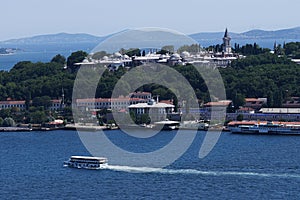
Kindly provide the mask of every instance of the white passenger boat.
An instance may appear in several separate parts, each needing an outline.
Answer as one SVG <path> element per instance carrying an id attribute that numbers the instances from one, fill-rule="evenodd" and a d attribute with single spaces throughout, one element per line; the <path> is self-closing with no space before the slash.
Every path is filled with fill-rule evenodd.
<path id="1" fill-rule="evenodd" d="M 235 126 L 230 126 L 229 128 L 232 133 L 251 134 L 269 134 L 288 135 L 300 135 L 300 125 L 297 123 L 278 123 L 269 122 L 265 123 L 258 123 L 251 125 L 252 124 L 245 125 L 247 124 L 242 124 Z"/>
<path id="2" fill-rule="evenodd" d="M 64 164 L 65 167 L 79 168 L 88 169 L 103 169 L 107 167 L 108 166 L 107 162 L 108 162 L 107 158 L 103 157 L 99 157 L 81 156 L 71 156 L 68 161 L 65 161 Z"/>

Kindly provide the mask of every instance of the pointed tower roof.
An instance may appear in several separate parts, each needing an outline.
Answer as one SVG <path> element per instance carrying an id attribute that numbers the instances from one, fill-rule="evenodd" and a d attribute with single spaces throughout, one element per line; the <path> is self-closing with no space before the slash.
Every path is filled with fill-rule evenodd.
<path id="1" fill-rule="evenodd" d="M 228 36 L 228 32 L 227 28 L 226 28 L 224 36 L 224 38 L 226 37 L 230 37 Z"/>

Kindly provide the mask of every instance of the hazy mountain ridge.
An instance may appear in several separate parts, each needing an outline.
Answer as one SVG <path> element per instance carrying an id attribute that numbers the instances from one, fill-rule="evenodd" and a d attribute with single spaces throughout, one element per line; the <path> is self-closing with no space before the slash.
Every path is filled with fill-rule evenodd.
<path id="1" fill-rule="evenodd" d="M 275 39 L 273 40 L 280 39 L 295 39 L 300 40 L 300 27 L 297 27 L 289 29 L 284 29 L 273 31 L 258 30 L 258 29 L 245 32 L 241 33 L 236 33 L 230 32 L 230 28 L 229 31 L 229 36 L 233 39 Z M 224 36 L 224 32 L 206 32 L 202 33 L 198 33 L 192 34 L 189 36 L 198 41 L 205 40 L 211 40 L 220 39 Z"/>
<path id="2" fill-rule="evenodd" d="M 8 45 L 10 44 L 14 45 L 23 44 L 59 44 L 66 43 L 64 44 L 81 43 L 90 43 L 97 44 L 111 36 L 112 35 L 105 36 L 101 36 L 101 37 L 89 34 L 81 33 L 76 34 L 64 33 L 57 33 L 59 34 L 40 35 L 26 38 L 14 39 L 9 40 L 0 42 L 0 46 L 2 44 Z M 230 32 L 230 29 L 228 29 L 230 37 L 234 40 L 247 40 L 247 39 L 251 40 L 255 39 L 260 40 L 281 40 L 285 39 L 290 40 L 300 40 L 300 26 L 295 28 L 278 30 L 274 31 L 256 30 L 252 30 L 242 33 L 238 33 Z M 189 35 L 192 38 L 199 42 L 203 41 L 220 42 L 224 36 L 224 32 L 200 32 L 202 33 L 197 33 Z"/>
<path id="3" fill-rule="evenodd" d="M 9 40 L 1 42 L 0 43 L 5 44 L 46 44 L 65 43 L 98 43 L 104 40 L 104 39 L 109 36 L 100 37 L 88 34 L 82 33 L 75 34 L 65 33 L 56 33 L 58 34 L 40 35 L 26 38 L 14 39 Z"/>

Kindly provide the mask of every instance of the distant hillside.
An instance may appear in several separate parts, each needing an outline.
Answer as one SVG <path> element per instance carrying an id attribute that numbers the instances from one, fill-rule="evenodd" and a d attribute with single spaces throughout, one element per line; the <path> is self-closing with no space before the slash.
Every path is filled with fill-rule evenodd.
<path id="1" fill-rule="evenodd" d="M 27 38 L 15 39 L 8 40 L 6 41 L 0 42 L 0 44 L 31 44 L 29 45 L 36 44 L 55 44 L 62 43 L 66 44 L 77 43 L 98 43 L 104 40 L 107 37 L 100 37 L 87 34 L 73 34 L 63 33 L 59 33 L 57 34 L 41 35 Z"/>
<path id="2" fill-rule="evenodd" d="M 300 38 L 300 27 L 295 27 L 297 28 L 279 30 L 275 31 L 271 31 L 255 30 L 249 31 L 241 34 L 239 35 L 244 36 L 247 38 L 252 38 L 267 39 L 271 39 L 269 38 L 276 39 L 295 39 L 299 40 Z"/>
<path id="3" fill-rule="evenodd" d="M 295 28 L 278 30 L 274 31 L 254 30 L 249 31 L 242 33 L 236 33 L 230 32 L 230 28 L 229 31 L 229 35 L 232 39 L 232 40 L 237 42 L 238 43 L 242 41 L 247 41 L 251 42 L 256 41 L 260 41 L 260 42 L 265 40 L 272 41 L 284 41 L 282 40 L 291 41 L 300 41 L 300 26 Z M 224 35 L 224 32 L 215 32 L 209 33 L 196 33 L 189 36 L 191 37 L 200 43 L 213 43 L 217 44 L 222 42 L 222 39 Z"/>
<path id="4" fill-rule="evenodd" d="M 32 37 L 16 39 L 9 40 L 0 42 L 0 47 L 15 46 L 23 45 L 58 44 L 81 44 L 85 43 L 94 44 L 98 44 L 107 38 L 111 36 L 111 35 L 101 37 L 88 34 L 77 34 L 60 33 L 56 34 L 42 35 Z M 293 28 L 289 29 L 285 29 L 273 31 L 255 30 L 248 31 L 243 33 L 236 33 L 230 32 L 230 26 L 228 30 L 233 43 L 238 43 L 242 44 L 255 42 L 259 42 L 263 44 L 267 41 L 268 42 L 267 46 L 271 46 L 275 41 L 280 42 L 287 41 L 285 42 L 296 41 L 300 41 L 300 27 Z M 218 44 L 222 43 L 222 39 L 224 35 L 224 32 L 203 32 L 189 35 L 192 38 L 198 42 L 202 45 L 206 46 L 211 45 Z"/>

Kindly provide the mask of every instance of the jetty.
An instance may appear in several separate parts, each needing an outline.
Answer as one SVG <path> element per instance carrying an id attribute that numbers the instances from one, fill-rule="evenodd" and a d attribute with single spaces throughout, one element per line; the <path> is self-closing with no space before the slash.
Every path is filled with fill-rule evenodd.
<path id="1" fill-rule="evenodd" d="M 0 127 L 0 132 L 23 132 L 32 131 L 32 129 L 27 127 Z"/>

